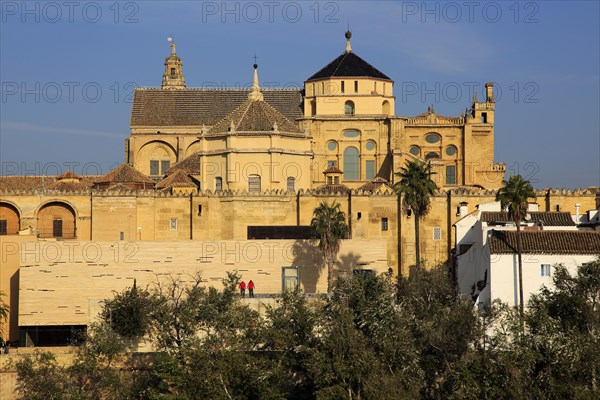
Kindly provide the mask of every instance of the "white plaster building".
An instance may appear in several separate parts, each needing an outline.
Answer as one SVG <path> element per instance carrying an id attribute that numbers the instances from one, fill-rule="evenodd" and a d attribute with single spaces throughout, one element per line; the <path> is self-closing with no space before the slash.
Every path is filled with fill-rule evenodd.
<path id="1" fill-rule="evenodd" d="M 495 298 L 512 306 L 518 305 L 519 292 L 518 281 L 518 265 L 516 227 L 505 212 L 501 212 L 498 202 L 480 205 L 476 211 L 466 215 L 454 224 L 456 237 L 454 264 L 455 274 L 460 294 L 473 300 L 477 306 L 490 304 Z M 548 212 L 530 211 L 526 220 L 522 224 L 522 248 L 524 300 L 526 304 L 532 293 L 538 292 L 543 285 L 549 287 L 553 285 L 552 277 L 556 264 L 562 264 L 572 273 L 576 272 L 577 266 L 593 260 L 600 255 L 600 232 L 592 230 L 588 224 L 576 225 L 574 216 L 564 212 Z M 589 212 L 590 216 L 597 215 L 597 212 Z"/>

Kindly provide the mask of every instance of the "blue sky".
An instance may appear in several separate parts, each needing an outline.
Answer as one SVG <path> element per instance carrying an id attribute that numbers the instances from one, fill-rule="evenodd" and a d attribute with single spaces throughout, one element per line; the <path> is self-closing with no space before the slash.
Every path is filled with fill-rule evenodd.
<path id="1" fill-rule="evenodd" d="M 474 89 L 481 100 L 485 81 L 494 81 L 497 87 L 495 161 L 507 163 L 507 169 L 531 180 L 535 187 L 585 187 L 600 184 L 600 3 L 595 1 L 481 2 L 367 2 L 355 1 L 295 2 L 261 1 L 252 2 L 146 1 L 116 2 L 36 2 L 2 1 L 0 32 L 0 161 L 2 174 L 52 173 L 72 167 L 79 173 L 104 173 L 124 160 L 123 140 L 128 137 L 132 87 L 160 87 L 164 59 L 169 53 L 167 37 L 173 35 L 182 58 L 188 87 L 249 85 L 252 77 L 253 55 L 257 53 L 262 86 L 299 87 L 303 81 L 342 52 L 345 44 L 344 32 L 350 23 L 353 51 L 395 80 L 396 115 L 411 116 L 421 113 L 433 102 L 437 113 L 457 116 L 469 106 Z"/>

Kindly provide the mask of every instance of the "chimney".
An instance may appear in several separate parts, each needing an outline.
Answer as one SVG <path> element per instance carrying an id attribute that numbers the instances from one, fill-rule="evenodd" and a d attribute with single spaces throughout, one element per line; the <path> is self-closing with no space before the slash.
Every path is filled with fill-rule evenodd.
<path id="1" fill-rule="evenodd" d="M 486 92 L 486 102 L 490 103 L 494 103 L 493 88 L 493 83 L 491 82 L 489 82 L 485 84 Z"/>
<path id="2" fill-rule="evenodd" d="M 468 213 L 468 202 L 461 202 L 459 206 L 459 210 L 458 214 L 460 218 L 461 218 L 467 215 Z"/>
<path id="3" fill-rule="evenodd" d="M 580 222 L 580 203 L 576 203 L 575 206 L 576 214 L 575 218 L 575 222 L 578 223 Z"/>

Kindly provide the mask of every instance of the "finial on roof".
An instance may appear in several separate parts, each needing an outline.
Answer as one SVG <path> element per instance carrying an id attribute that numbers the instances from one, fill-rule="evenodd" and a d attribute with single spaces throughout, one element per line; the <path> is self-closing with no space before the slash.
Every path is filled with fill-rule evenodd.
<path id="1" fill-rule="evenodd" d="M 345 52 L 348 53 L 352 52 L 350 41 L 352 34 L 350 30 L 347 30 L 345 34 L 346 40 L 346 45 Z"/>
<path id="2" fill-rule="evenodd" d="M 230 132 L 234 132 L 236 128 L 233 119 L 230 122 L 230 129 L 229 127 Z"/>
<path id="3" fill-rule="evenodd" d="M 276 121 L 275 120 L 272 127 L 274 132 L 278 132 L 279 131 L 278 129 L 278 125 Z"/>
<path id="4" fill-rule="evenodd" d="M 175 55 L 176 53 L 176 46 L 172 37 L 168 37 L 168 41 L 170 42 L 171 52 L 172 55 Z"/>
<path id="5" fill-rule="evenodd" d="M 263 96 L 260 90 L 258 75 L 257 68 L 258 70 L 258 64 L 255 63 L 253 66 L 254 68 L 254 74 L 253 79 L 252 90 L 249 94 L 249 99 L 261 101 L 263 100 Z"/>

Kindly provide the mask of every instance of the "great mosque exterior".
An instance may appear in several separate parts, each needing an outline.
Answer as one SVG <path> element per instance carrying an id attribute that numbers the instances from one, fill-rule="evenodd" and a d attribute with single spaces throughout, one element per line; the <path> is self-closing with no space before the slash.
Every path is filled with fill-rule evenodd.
<path id="1" fill-rule="evenodd" d="M 156 179 L 175 171 L 172 166 L 191 157 L 198 163 L 196 177 L 200 190 L 284 190 L 315 189 L 327 182 L 322 171 L 334 166 L 343 172 L 341 177 L 348 188 L 356 189 L 378 178 L 394 184 L 394 176 L 407 160 L 419 159 L 431 163 L 440 187 L 448 188 L 466 186 L 494 189 L 500 187 L 505 171 L 504 164 L 494 163 L 494 113 L 493 84 L 486 84 L 486 99 L 482 103 L 474 99 L 470 109 L 458 117 L 448 117 L 436 114 L 432 106 L 423 114 L 413 117 L 395 116 L 394 81 L 353 52 L 350 43 L 351 33 L 347 31 L 345 51 L 305 81 L 303 90 L 260 90 L 256 64 L 252 89 L 187 89 L 185 82 L 182 59 L 177 56 L 174 43 L 166 60 L 161 89 L 137 89 L 134 95 L 131 122 L 131 134 L 125 143 L 126 162 L 132 164 L 141 172 Z"/>
<path id="2" fill-rule="evenodd" d="M 66 339 L 73 330 L 91 323 L 101 301 L 134 282 L 149 284 L 159 275 L 200 271 L 207 284 L 217 285 L 228 270 L 238 270 L 244 279 L 257 282 L 257 293 L 277 293 L 287 287 L 298 287 L 308 293 L 322 293 L 327 287 L 317 249 L 306 235 L 315 208 L 323 201 L 340 203 L 349 220 L 350 236 L 343 246 L 336 267 L 338 276 L 362 270 L 408 274 L 415 261 L 414 219 L 402 213 L 401 203 L 393 189 L 397 173 L 407 161 L 420 160 L 431 163 L 439 189 L 432 200 L 431 214 L 421 223 L 422 253 L 430 265 L 452 261 L 456 241 L 454 224 L 481 204 L 493 202 L 505 174 L 505 165 L 494 161 L 495 107 L 492 84 L 487 83 L 485 100 L 475 98 L 463 114 L 451 117 L 437 114 L 432 105 L 421 115 L 410 117 L 396 115 L 393 79 L 358 56 L 351 47 L 351 32 L 346 33 L 346 47 L 340 55 L 305 80 L 303 89 L 261 89 L 257 64 L 253 68 L 253 86 L 247 89 L 188 89 L 181 60 L 172 42 L 160 88 L 136 88 L 132 106 L 129 137 L 125 140 L 124 163 L 104 176 L 79 176 L 70 170 L 58 176 L 0 176 L 0 245 L 2 249 L 0 289 L 8 294 L 11 313 L 9 324 L 11 341 L 20 341 L 22 345 L 37 345 Z M 538 208 L 544 211 L 576 212 L 599 208 L 597 187 L 574 191 L 547 189 L 537 191 Z"/>

